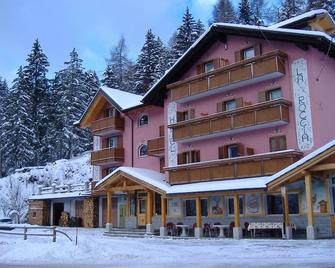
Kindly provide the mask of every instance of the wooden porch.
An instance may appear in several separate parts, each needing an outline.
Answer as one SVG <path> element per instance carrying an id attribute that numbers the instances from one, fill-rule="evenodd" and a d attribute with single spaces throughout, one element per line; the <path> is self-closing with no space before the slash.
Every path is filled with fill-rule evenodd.
<path id="1" fill-rule="evenodd" d="M 116 163 L 120 164 L 124 162 L 124 148 L 107 148 L 105 149 L 99 150 L 91 152 L 91 164 L 94 165 L 102 165 L 107 164 Z"/>
<path id="2" fill-rule="evenodd" d="M 109 117 L 103 118 L 93 121 L 92 122 L 90 128 L 93 136 L 102 136 L 108 134 L 116 133 L 124 130 L 124 118 L 120 117 L 121 116 L 118 116 L 114 117 Z"/>

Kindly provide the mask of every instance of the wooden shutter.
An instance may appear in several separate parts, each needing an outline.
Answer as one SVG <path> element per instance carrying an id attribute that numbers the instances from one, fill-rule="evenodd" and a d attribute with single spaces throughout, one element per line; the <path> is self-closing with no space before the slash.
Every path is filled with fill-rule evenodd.
<path id="1" fill-rule="evenodd" d="M 247 147 L 246 149 L 247 155 L 254 155 L 254 148 Z"/>
<path id="2" fill-rule="evenodd" d="M 220 59 L 220 67 L 223 67 L 229 65 L 229 60 L 227 59 Z"/>
<path id="3" fill-rule="evenodd" d="M 221 59 L 215 59 L 213 60 L 214 68 L 215 69 L 217 69 L 221 67 Z"/>
<path id="4" fill-rule="evenodd" d="M 244 154 L 244 145 L 240 143 L 238 145 L 238 152 L 239 156 L 243 156 Z"/>
<path id="5" fill-rule="evenodd" d="M 108 142 L 108 138 L 104 138 L 103 140 L 102 138 L 102 149 L 105 149 L 109 147 Z"/>
<path id="6" fill-rule="evenodd" d="M 159 137 L 164 137 L 165 133 L 164 135 L 164 125 L 160 125 L 162 126 L 159 126 Z"/>
<path id="7" fill-rule="evenodd" d="M 263 102 L 267 101 L 267 91 L 261 91 L 263 92 L 259 92 L 258 95 L 259 102 Z"/>
<path id="8" fill-rule="evenodd" d="M 217 105 L 217 112 L 223 112 L 224 110 L 224 102 L 218 102 Z"/>
<path id="9" fill-rule="evenodd" d="M 184 121 L 184 117 L 183 112 L 177 112 L 177 122 L 179 122 Z"/>
<path id="10" fill-rule="evenodd" d="M 261 56 L 262 54 L 262 49 L 261 44 L 255 44 L 254 47 L 255 52 L 255 56 Z"/>
<path id="11" fill-rule="evenodd" d="M 123 146 L 123 136 L 121 135 L 117 137 L 117 148 L 122 148 Z"/>
<path id="12" fill-rule="evenodd" d="M 286 140 L 286 136 L 282 136 L 280 137 L 279 138 L 279 150 L 285 150 L 287 149 Z"/>
<path id="13" fill-rule="evenodd" d="M 189 119 L 194 119 L 195 117 L 195 110 L 193 109 L 189 109 L 188 113 L 189 111 Z"/>
<path id="14" fill-rule="evenodd" d="M 221 159 L 227 158 L 225 156 L 225 146 L 220 146 L 218 149 L 218 158 Z"/>
<path id="15" fill-rule="evenodd" d="M 197 74 L 200 74 L 204 73 L 204 64 L 202 63 L 203 64 L 199 64 L 196 66 L 197 70 Z"/>
<path id="16" fill-rule="evenodd" d="M 240 49 L 239 51 L 236 51 L 235 54 L 235 62 L 238 62 L 242 60 L 241 53 Z"/>
<path id="17" fill-rule="evenodd" d="M 236 98 L 235 100 L 236 104 L 236 108 L 244 107 L 243 106 L 243 99 L 241 96 L 240 98 Z"/>
<path id="18" fill-rule="evenodd" d="M 196 162 L 200 162 L 200 150 L 195 150 L 197 151 L 191 151 L 191 162 L 194 163 Z"/>
<path id="19" fill-rule="evenodd" d="M 185 164 L 186 162 L 186 154 L 184 153 L 179 153 L 178 156 L 178 165 Z"/>
<path id="20" fill-rule="evenodd" d="M 160 158 L 160 173 L 164 173 L 165 160 L 164 156 L 163 158 Z"/>

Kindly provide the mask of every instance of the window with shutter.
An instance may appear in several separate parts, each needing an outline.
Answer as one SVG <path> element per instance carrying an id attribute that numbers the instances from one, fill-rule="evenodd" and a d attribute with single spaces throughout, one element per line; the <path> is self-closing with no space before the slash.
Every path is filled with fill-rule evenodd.
<path id="1" fill-rule="evenodd" d="M 204 68 L 203 68 L 205 73 L 212 71 L 215 69 L 214 61 L 213 60 L 205 63 L 204 64 Z"/>
<path id="2" fill-rule="evenodd" d="M 277 88 L 277 89 L 268 90 L 266 96 L 268 101 L 273 100 L 279 99 L 282 98 L 282 92 L 281 88 Z"/>
<path id="3" fill-rule="evenodd" d="M 278 136 L 276 137 L 271 137 L 269 140 L 270 146 L 270 150 L 271 152 L 278 151 L 286 150 L 287 149 L 286 142 L 286 136 Z"/>

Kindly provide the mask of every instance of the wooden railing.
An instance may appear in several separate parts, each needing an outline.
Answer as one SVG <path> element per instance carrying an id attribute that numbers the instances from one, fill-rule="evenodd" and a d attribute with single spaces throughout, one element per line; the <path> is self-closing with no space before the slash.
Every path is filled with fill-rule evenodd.
<path id="1" fill-rule="evenodd" d="M 114 130 L 123 131 L 124 129 L 124 118 L 120 117 L 106 117 L 108 118 L 104 118 L 93 121 L 91 125 L 91 130 L 93 135 L 96 135 L 103 132 L 113 131 Z"/>
<path id="2" fill-rule="evenodd" d="M 148 155 L 153 156 L 163 156 L 165 151 L 165 137 L 163 136 L 161 137 L 155 138 L 147 141 L 148 143 Z"/>
<path id="3" fill-rule="evenodd" d="M 302 156 L 301 152 L 294 150 L 287 150 L 285 151 L 280 151 L 263 154 L 237 157 L 235 158 L 229 158 L 197 163 L 181 165 L 173 167 L 166 168 L 169 173 L 169 184 L 178 184 L 194 182 L 220 180 L 227 179 L 242 178 L 262 176 L 271 175 L 288 166 L 298 160 Z"/>
<path id="4" fill-rule="evenodd" d="M 191 139 L 207 138 L 208 135 L 219 136 L 228 135 L 232 133 L 232 131 L 249 131 L 251 127 L 267 127 L 267 125 L 276 123 L 281 124 L 289 122 L 289 107 L 291 104 L 288 100 L 282 99 L 264 102 L 253 105 L 243 107 L 230 111 L 223 112 L 181 122 L 167 126 L 173 129 L 173 137 L 175 141 L 187 141 Z"/>
<path id="5" fill-rule="evenodd" d="M 171 97 L 172 101 L 181 102 L 189 101 L 191 99 L 199 98 L 206 94 L 207 95 L 215 94 L 221 91 L 228 90 L 270 79 L 281 76 L 285 74 L 285 62 L 286 54 L 278 50 L 274 50 L 274 51 L 266 53 L 260 56 L 238 62 L 215 70 L 207 73 L 191 77 L 184 80 L 173 83 L 167 86 L 171 91 Z"/>
<path id="6" fill-rule="evenodd" d="M 100 150 L 96 151 L 93 151 L 91 154 L 91 163 L 92 165 L 96 165 L 108 163 L 113 162 L 123 162 L 124 160 L 124 148 L 107 148 L 105 149 Z"/>
<path id="7" fill-rule="evenodd" d="M 49 187 L 45 187 L 39 186 L 38 189 L 38 195 L 51 194 L 63 193 L 76 192 L 83 192 L 90 193 L 91 191 L 91 182 L 87 181 L 88 182 L 77 184 L 55 185 L 53 185 Z"/>

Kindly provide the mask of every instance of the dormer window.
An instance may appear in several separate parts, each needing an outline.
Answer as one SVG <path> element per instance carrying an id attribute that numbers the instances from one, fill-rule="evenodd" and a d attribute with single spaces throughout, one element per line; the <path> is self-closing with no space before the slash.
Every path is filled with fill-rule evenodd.
<path id="1" fill-rule="evenodd" d="M 214 70 L 215 69 L 214 62 L 215 61 L 210 61 L 204 64 L 204 72 L 206 73 Z"/>
<path id="2" fill-rule="evenodd" d="M 142 115 L 141 117 L 140 115 L 138 122 L 138 126 L 143 126 L 148 125 L 148 115 Z"/>

